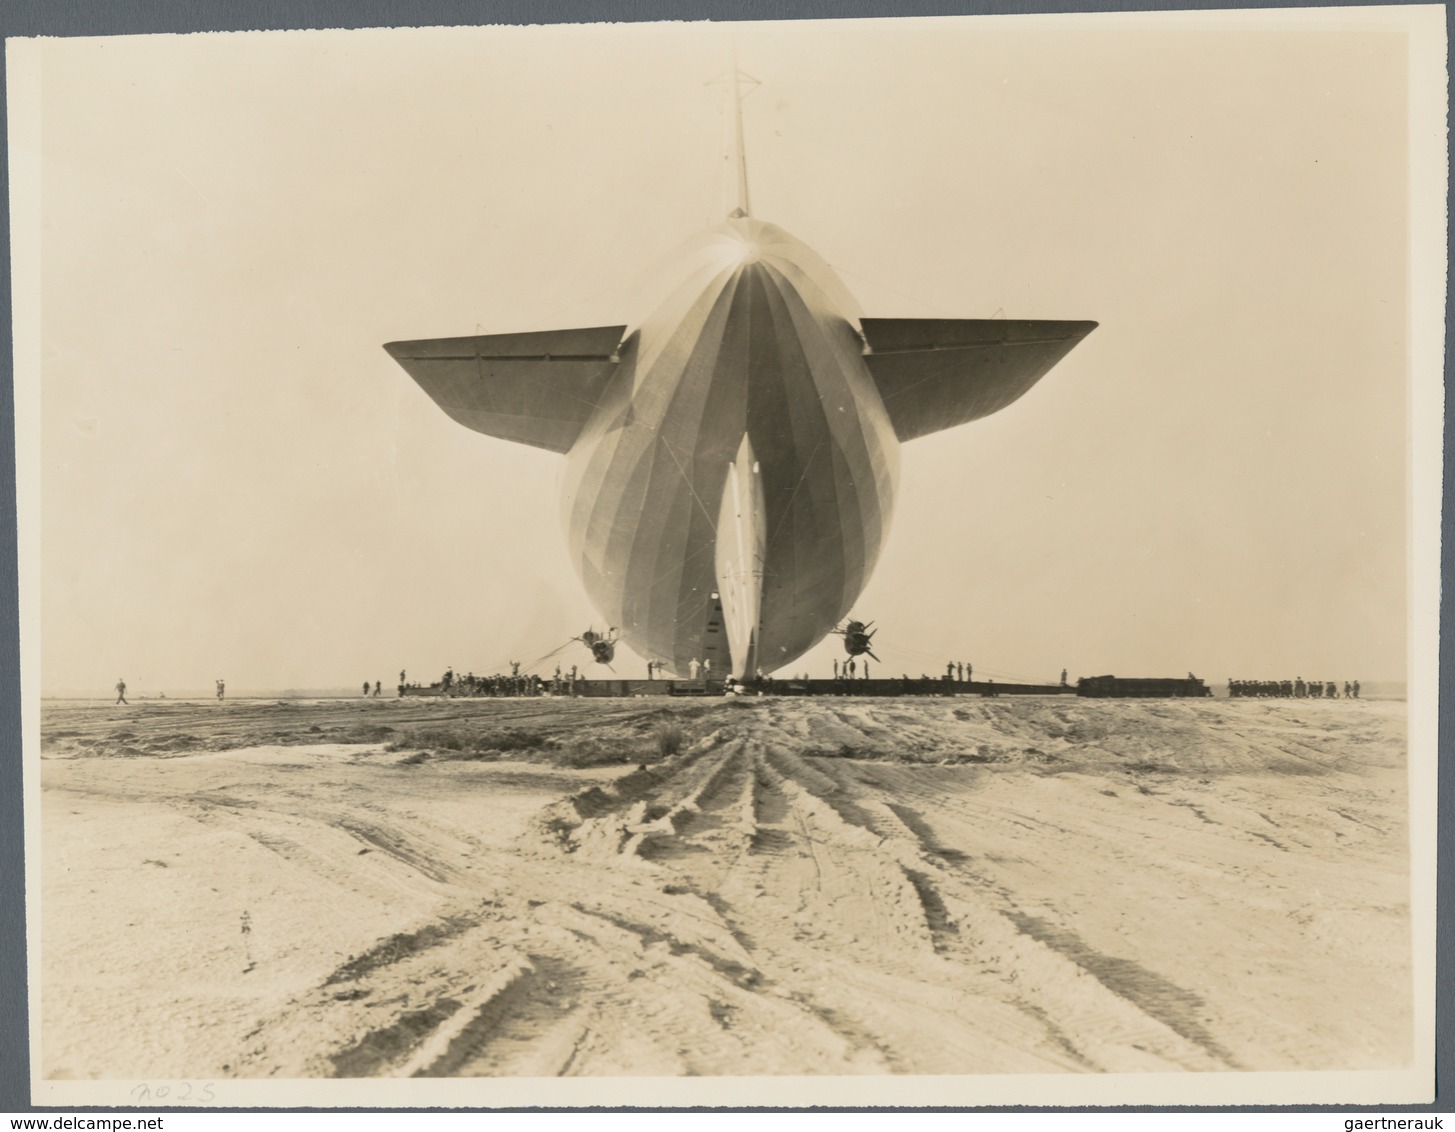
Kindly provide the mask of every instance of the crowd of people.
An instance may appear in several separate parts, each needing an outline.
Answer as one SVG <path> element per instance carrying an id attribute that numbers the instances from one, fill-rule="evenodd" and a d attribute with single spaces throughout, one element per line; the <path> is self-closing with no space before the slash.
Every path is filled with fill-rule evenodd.
<path id="1" fill-rule="evenodd" d="M 511 661 L 510 672 L 479 676 L 470 671 L 460 676 L 449 667 L 440 679 L 428 686 L 431 693 L 451 697 L 520 697 L 575 694 L 577 682 L 583 678 L 575 664 L 565 671 L 558 664 L 553 676 L 548 678 L 533 674 L 522 674 L 520 662 Z M 408 684 L 405 671 L 401 671 L 398 688 L 401 697 L 411 694 L 417 694 L 425 690 L 421 684 Z M 366 684 L 365 695 L 369 694 Z"/>
<path id="2" fill-rule="evenodd" d="M 1340 690 L 1334 681 L 1305 681 L 1301 676 L 1293 680 L 1240 680 L 1228 679 L 1229 697 L 1292 698 L 1340 698 Z M 1359 698 L 1360 684 L 1358 680 L 1344 682 L 1342 688 L 1342 698 Z"/>
<path id="3" fill-rule="evenodd" d="M 558 663 L 551 677 L 521 673 L 521 662 L 511 661 L 509 671 L 479 677 L 472 672 L 459 676 L 450 667 L 439 680 L 427 686 L 408 683 L 404 670 L 399 673 L 398 695 L 431 694 L 452 697 L 519 697 L 553 695 L 575 695 L 585 675 L 575 664 L 565 671 Z M 1341 688 L 1335 681 L 1306 681 L 1300 677 L 1290 680 L 1228 679 L 1228 696 L 1236 698 L 1256 697 L 1299 698 L 1360 698 L 1360 681 L 1345 681 Z M 900 678 L 905 687 L 968 684 L 973 678 L 973 666 L 968 662 L 947 662 L 944 676 L 937 679 L 923 674 L 917 682 L 906 674 Z M 872 677 L 868 656 L 832 660 L 834 681 L 868 680 Z M 759 670 L 755 679 L 726 679 L 729 693 L 763 689 L 772 685 Z M 695 658 L 688 665 L 689 679 L 712 679 L 711 661 L 698 662 Z M 663 679 L 664 663 L 648 661 L 648 680 Z M 363 696 L 376 697 L 381 694 L 380 683 L 363 683 Z M 984 686 L 985 694 L 994 695 L 996 691 L 993 679 Z M 1067 686 L 1067 673 L 1063 668 L 1060 679 L 1062 686 Z M 124 685 L 118 682 L 119 701 L 124 694 Z M 219 680 L 218 695 L 222 697 L 222 686 Z"/>
<path id="4" fill-rule="evenodd" d="M 577 694 L 577 684 L 587 678 L 575 664 L 565 671 L 558 665 L 550 678 L 520 673 L 520 662 L 510 662 L 511 672 L 478 677 L 472 671 L 460 676 L 449 667 L 440 679 L 428 685 L 408 682 L 406 671 L 400 671 L 397 689 L 401 697 L 420 693 L 456 697 L 508 697 Z M 872 678 L 870 659 L 866 656 L 833 660 L 833 680 L 838 681 L 867 680 Z M 772 681 L 759 669 L 752 678 L 723 677 L 738 690 L 749 688 L 756 690 L 771 687 Z M 712 661 L 692 658 L 687 665 L 687 680 L 714 680 Z M 972 678 L 972 664 L 956 662 L 948 665 L 944 681 L 967 682 Z M 664 662 L 647 661 L 648 681 L 667 679 Z M 380 683 L 364 681 L 362 695 L 372 698 L 381 695 Z M 938 680 L 923 673 L 917 682 L 926 685 Z M 810 673 L 787 678 L 810 681 Z M 906 673 L 901 678 L 907 685 L 913 679 Z"/>

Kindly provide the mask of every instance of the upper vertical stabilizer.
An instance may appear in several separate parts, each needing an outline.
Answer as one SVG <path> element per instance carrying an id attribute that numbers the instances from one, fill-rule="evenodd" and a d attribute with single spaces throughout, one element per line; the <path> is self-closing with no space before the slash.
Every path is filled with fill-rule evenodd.
<path id="1" fill-rule="evenodd" d="M 761 82 L 738 68 L 736 46 L 734 44 L 731 77 L 731 89 L 730 93 L 733 117 L 733 143 L 734 149 L 731 160 L 736 182 L 735 189 L 736 207 L 728 214 L 730 219 L 750 218 L 752 214 L 748 180 L 742 109 L 743 99 Z M 745 80 L 750 85 L 746 91 L 742 87 Z"/>

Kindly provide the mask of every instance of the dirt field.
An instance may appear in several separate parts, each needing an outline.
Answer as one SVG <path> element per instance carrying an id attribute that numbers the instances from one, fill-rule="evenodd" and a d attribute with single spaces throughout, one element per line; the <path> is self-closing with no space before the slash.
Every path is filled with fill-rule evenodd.
<path id="1" fill-rule="evenodd" d="M 1411 1001 L 1404 703 L 1336 701 L 955 700 L 156 702 L 119 707 L 53 701 L 43 711 L 42 1073 L 53 1078 L 954 1073 L 1390 1068 L 1408 1063 Z"/>

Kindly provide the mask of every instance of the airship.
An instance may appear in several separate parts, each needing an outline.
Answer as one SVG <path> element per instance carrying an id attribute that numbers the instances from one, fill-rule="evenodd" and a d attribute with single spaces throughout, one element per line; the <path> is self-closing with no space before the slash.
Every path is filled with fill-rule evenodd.
<path id="1" fill-rule="evenodd" d="M 736 206 L 724 221 L 683 246 L 674 290 L 635 326 L 616 325 L 391 342 L 383 347 L 451 419 L 478 433 L 562 454 L 561 514 L 574 566 L 594 607 L 635 652 L 681 678 L 696 661 L 741 678 L 781 670 L 840 625 L 868 583 L 891 525 L 902 444 L 994 414 L 1019 399 L 1098 324 L 1092 321 L 866 318 L 826 260 L 782 228 L 751 214 L 740 95 L 734 97 Z"/>

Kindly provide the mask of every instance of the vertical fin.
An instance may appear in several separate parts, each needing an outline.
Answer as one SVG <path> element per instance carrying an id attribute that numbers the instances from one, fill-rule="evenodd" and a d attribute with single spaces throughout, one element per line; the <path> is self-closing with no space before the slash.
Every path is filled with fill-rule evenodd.
<path id="1" fill-rule="evenodd" d="M 760 663 L 758 655 L 765 553 L 767 537 L 765 501 L 760 468 L 748 436 L 745 432 L 734 462 L 728 466 L 716 532 L 715 570 L 729 647 L 732 675 L 742 678 L 753 677 Z"/>

